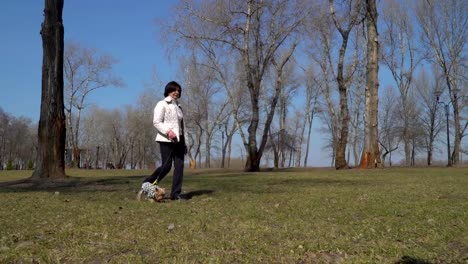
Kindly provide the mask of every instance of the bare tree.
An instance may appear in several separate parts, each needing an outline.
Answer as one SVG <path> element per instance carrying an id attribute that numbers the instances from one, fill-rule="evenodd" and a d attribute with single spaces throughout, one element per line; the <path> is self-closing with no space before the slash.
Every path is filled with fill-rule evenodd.
<path id="1" fill-rule="evenodd" d="M 12 161 L 13 167 L 17 169 L 25 169 L 29 166 L 31 170 L 32 169 L 29 163 L 34 160 L 33 154 L 35 154 L 37 145 L 35 143 L 36 136 L 32 132 L 32 122 L 29 118 L 21 117 L 18 118 L 12 118 L 9 125 L 8 132 L 9 135 L 8 160 Z"/>
<path id="2" fill-rule="evenodd" d="M 321 110 L 320 118 L 324 126 L 319 130 L 328 134 L 328 142 L 325 147 L 330 150 L 332 160 L 331 165 L 338 169 L 348 168 L 346 157 L 346 150 L 348 142 L 350 114 L 348 104 L 348 93 L 349 89 L 353 83 L 353 78 L 356 74 L 358 68 L 360 58 L 359 53 L 359 42 L 353 39 L 357 39 L 355 27 L 362 22 L 362 3 L 359 1 L 340 1 L 339 3 L 329 0 L 326 5 L 318 5 L 321 11 L 315 12 L 320 15 L 310 18 L 310 25 L 307 29 L 307 33 L 311 42 L 311 50 L 309 54 L 319 67 L 320 73 L 316 78 L 324 101 L 320 105 Z M 347 52 L 348 48 L 354 48 L 354 53 Z M 330 12 L 325 12 L 327 7 Z"/>
<path id="3" fill-rule="evenodd" d="M 301 150 L 298 154 L 297 162 L 296 166 L 299 168 L 302 157 L 302 145 L 305 140 L 306 144 L 303 162 L 303 166 L 307 167 L 310 144 L 312 132 L 312 128 L 314 117 L 317 111 L 318 111 L 317 106 L 319 95 L 320 90 L 318 88 L 319 84 L 317 83 L 317 79 L 314 71 L 312 67 L 308 69 L 303 69 L 305 77 L 305 108 L 304 113 L 305 113 L 303 125 L 301 129 L 299 146 L 301 146 Z M 308 132 L 306 138 L 304 139 L 306 131 Z"/>
<path id="4" fill-rule="evenodd" d="M 318 108 L 321 109 L 319 117 L 322 122 L 322 126 L 319 131 L 328 135 L 327 144 L 323 147 L 330 150 L 331 166 L 334 166 L 337 142 L 339 123 L 338 125 L 337 103 L 334 99 L 333 89 L 332 85 L 334 81 L 332 64 L 331 66 L 332 56 L 333 31 L 330 24 L 326 23 L 319 23 L 321 24 L 317 27 L 319 30 L 317 35 L 318 37 L 312 40 L 313 49 L 317 51 L 309 53 L 313 61 L 314 61 L 319 65 L 320 73 L 317 75 L 316 80 L 320 94 L 323 98 L 323 102 L 318 103 Z M 320 19 L 317 21 L 324 21 Z"/>
<path id="5" fill-rule="evenodd" d="M 64 158 L 66 130 L 65 121 L 63 93 L 64 88 L 63 77 L 64 35 L 64 30 L 62 17 L 63 5 L 63 0 L 45 0 L 44 19 L 41 29 L 43 48 L 42 79 L 41 111 L 38 129 L 38 149 L 36 161 L 36 168 L 31 178 L 35 180 L 40 179 L 58 179 L 65 178 Z"/>
<path id="6" fill-rule="evenodd" d="M 449 0 L 445 1 L 425 0 L 419 0 L 415 8 L 418 23 L 422 30 L 422 43 L 430 52 L 430 60 L 436 63 L 440 68 L 444 77 L 447 90 L 448 97 L 452 107 L 455 134 L 454 143 L 454 148 L 451 157 L 452 163 L 455 165 L 459 163 L 460 152 L 461 148 L 461 139 L 464 131 L 468 125 L 468 120 L 462 126 L 460 118 L 460 113 L 465 105 L 462 101 L 461 105 L 459 99 L 466 91 L 466 43 L 468 39 L 468 6 L 464 0 Z"/>
<path id="7" fill-rule="evenodd" d="M 378 77 L 379 67 L 378 63 L 379 45 L 377 22 L 378 13 L 377 12 L 376 0 L 366 0 L 366 15 L 367 41 L 367 50 L 366 55 L 367 59 L 365 101 L 365 127 L 363 152 L 361 156 L 360 168 L 372 168 L 381 166 L 380 152 L 378 140 L 379 139 L 378 130 L 378 96 L 379 84 Z"/>
<path id="8" fill-rule="evenodd" d="M 135 147 L 136 136 L 129 127 L 133 125 L 135 115 L 132 107 L 126 105 L 124 109 L 107 110 L 94 106 L 83 115 L 83 129 L 81 130 L 86 140 L 83 143 L 85 160 L 89 163 L 86 165 L 91 165 L 94 163 L 97 168 L 123 168 L 129 163 L 127 159 L 131 151 L 132 143 Z M 137 129 L 132 128 L 134 132 Z M 147 122 L 151 122 L 150 118 Z M 95 159 L 93 163 L 91 159 Z"/>
<path id="9" fill-rule="evenodd" d="M 126 161 L 130 148 L 129 140 L 133 140 L 128 137 L 128 131 L 126 123 L 126 113 L 119 109 L 114 109 L 108 113 L 108 120 L 106 123 L 106 130 L 110 132 L 107 138 L 107 143 L 109 158 L 114 166 L 118 169 L 122 169 L 126 165 Z"/>
<path id="10" fill-rule="evenodd" d="M 204 146 L 205 152 L 205 167 L 211 167 L 211 143 L 215 132 L 218 128 L 220 121 L 225 114 L 227 104 L 225 101 L 217 102 L 216 98 L 219 94 L 221 90 L 216 84 L 216 80 L 214 76 L 213 69 L 205 66 L 206 64 L 198 61 L 193 53 L 189 60 L 181 62 L 185 71 L 185 82 L 187 87 L 186 91 L 187 95 L 182 97 L 183 102 L 184 112 L 187 116 L 185 124 L 190 135 L 188 148 L 192 156 L 192 148 L 195 148 L 193 160 L 199 159 L 199 164 L 201 164 L 201 151 Z"/>
<path id="11" fill-rule="evenodd" d="M 18 117 L 13 116 L 7 113 L 0 107 L 0 170 L 5 169 L 33 169 L 34 165 L 34 160 L 36 156 L 37 142 L 37 126 L 33 125 L 30 119 L 22 116 Z"/>
<path id="12" fill-rule="evenodd" d="M 440 75 L 434 69 L 433 74 L 434 78 L 431 80 L 426 71 L 422 71 L 415 80 L 415 86 L 418 92 L 419 103 L 422 108 L 422 113 L 419 118 L 425 133 L 424 132 L 425 138 L 424 147 L 426 148 L 427 156 L 426 162 L 427 166 L 431 166 L 433 162 L 433 156 L 435 139 L 438 137 L 443 127 L 443 123 L 440 114 L 437 110 L 437 102 L 434 98 L 434 94 L 438 91 L 440 91 L 441 79 L 436 77 Z"/>
<path id="13" fill-rule="evenodd" d="M 7 134 L 9 130 L 8 127 L 11 118 L 0 106 L 0 169 L 3 169 L 5 165 L 8 161 L 7 160 L 7 155 L 8 151 L 7 150 L 8 134 Z"/>
<path id="14" fill-rule="evenodd" d="M 388 161 L 390 168 L 392 165 L 392 153 L 398 149 L 400 140 L 400 136 L 399 129 L 400 125 L 399 118 L 397 112 L 399 105 L 395 103 L 397 100 L 398 96 L 392 87 L 385 87 L 384 91 L 383 100 L 381 104 L 379 104 L 380 109 L 379 114 L 379 142 L 382 149 L 382 165 L 386 165 L 385 164 L 388 155 Z"/>
<path id="15" fill-rule="evenodd" d="M 295 9 L 294 4 L 289 1 L 264 1 L 254 0 L 235 2 L 231 1 L 217 0 L 204 5 L 193 6 L 187 2 L 174 28 L 184 39 L 202 41 L 202 43 L 213 42 L 237 53 L 241 60 L 245 77 L 244 83 L 250 94 L 251 117 L 248 129 L 248 143 L 246 147 L 248 158 L 245 167 L 245 171 L 259 171 L 260 162 L 266 142 L 270 123 L 265 123 L 260 146 L 257 141 L 260 117 L 259 104 L 263 79 L 267 69 L 271 66 L 272 60 L 280 49 L 290 49 L 294 42 L 290 41 L 300 25 L 305 14 L 302 9 Z M 212 12 L 213 8 L 218 12 Z M 274 97 L 271 101 L 275 101 Z"/>
<path id="16" fill-rule="evenodd" d="M 364 83 L 364 76 L 361 69 L 359 69 L 360 73 L 356 79 L 355 84 L 351 86 L 350 93 L 350 127 L 349 136 L 348 159 L 347 157 L 348 162 L 351 162 L 351 151 L 352 153 L 352 159 L 354 163 L 354 166 L 358 166 L 360 161 L 360 156 L 362 151 L 363 139 L 363 115 L 364 99 L 364 87 L 360 84 Z"/>
<path id="17" fill-rule="evenodd" d="M 65 79 L 65 94 L 66 102 L 65 107 L 68 135 L 67 133 L 68 144 L 68 148 L 72 150 L 73 156 L 73 160 L 72 165 L 80 166 L 80 141 L 79 136 L 81 115 L 83 110 L 86 106 L 88 96 L 94 91 L 101 88 L 114 86 L 118 87 L 123 85 L 122 80 L 112 75 L 112 67 L 118 61 L 110 55 L 99 55 L 96 50 L 81 47 L 78 43 L 68 43 L 65 48 L 65 61 L 64 65 Z"/>
<path id="18" fill-rule="evenodd" d="M 274 95 L 269 96 L 272 100 L 270 106 L 266 106 L 265 110 L 267 118 L 266 123 L 272 123 L 274 112 L 268 110 L 277 106 L 279 129 L 278 131 L 272 134 L 271 127 L 269 133 L 270 139 L 274 153 L 275 168 L 279 167 L 284 167 L 287 151 L 290 151 L 295 148 L 294 140 L 295 136 L 290 130 L 286 121 L 288 109 L 291 104 L 293 96 L 297 90 L 298 86 L 293 70 L 294 69 L 292 64 L 288 63 L 296 47 L 294 44 L 288 52 L 280 57 L 280 63 L 277 62 L 277 59 L 273 58 L 272 63 L 274 67 L 272 75 L 274 80 Z M 266 137 L 262 137 L 263 140 Z"/>
<path id="19" fill-rule="evenodd" d="M 411 163 L 410 161 L 410 166 L 416 166 L 416 157 L 424 148 L 424 138 L 425 132 L 421 123 L 421 107 L 417 103 L 418 93 L 413 88 L 408 98 L 410 107 L 406 110 L 410 113 L 407 113 L 413 122 L 410 124 L 409 131 L 411 131 L 410 136 L 411 153 L 410 157 Z M 402 107 L 400 107 L 399 112 L 401 120 L 403 120 L 403 115 Z"/>
<path id="20" fill-rule="evenodd" d="M 415 69 L 419 65 L 421 60 L 418 56 L 418 51 L 414 43 L 415 33 L 412 27 L 413 23 L 408 12 L 408 2 L 404 1 L 390 0 L 386 0 L 383 10 L 383 21 L 384 27 L 382 51 L 382 62 L 390 71 L 400 93 L 400 98 L 403 111 L 403 124 L 401 137 L 404 143 L 405 161 L 405 165 L 409 166 L 411 162 L 411 136 L 412 131 L 409 131 L 412 121 L 408 115 L 410 106 L 408 96 L 409 91 L 412 86 L 412 82 Z"/>
<path id="21" fill-rule="evenodd" d="M 138 118 L 138 122 L 137 126 L 139 131 L 137 131 L 138 156 L 138 167 L 143 169 L 152 168 L 156 160 L 160 159 L 160 151 L 155 149 L 160 145 L 155 144 L 156 131 L 153 125 L 153 114 L 154 108 L 157 102 L 156 98 L 160 98 L 163 93 L 163 83 L 159 82 L 155 82 L 149 87 L 143 91 L 138 100 L 136 109 Z"/>
<path id="22" fill-rule="evenodd" d="M 339 14 L 337 14 L 335 4 L 333 0 L 329 0 L 330 12 L 333 22 L 341 37 L 341 45 L 339 51 L 339 55 L 337 63 L 336 75 L 336 80 L 338 87 L 340 101 L 339 106 L 339 131 L 336 143 L 335 168 L 340 169 L 349 168 L 348 164 L 346 160 L 346 149 L 348 141 L 349 124 L 348 89 L 357 66 L 357 60 L 354 60 L 346 73 L 345 64 L 346 52 L 350 35 L 353 28 L 362 22 L 361 8 L 362 10 L 361 1 L 346 1 L 339 7 L 343 8 Z"/>
<path id="23" fill-rule="evenodd" d="M 246 138 L 241 128 L 247 121 L 246 117 L 246 112 L 247 91 L 241 87 L 241 80 L 244 79 L 242 72 L 239 67 L 240 63 L 238 56 L 222 49 L 214 42 L 210 42 L 194 41 L 194 43 L 189 43 L 192 49 L 200 50 L 201 58 L 197 59 L 192 54 L 192 61 L 188 68 L 189 69 L 186 73 L 187 81 L 196 91 L 205 86 L 199 79 L 203 79 L 213 81 L 215 85 L 221 86 L 224 90 L 225 94 L 218 90 L 216 94 L 221 97 L 226 96 L 226 101 L 222 103 L 223 112 L 216 116 L 221 120 L 214 121 L 212 128 L 218 127 L 224 137 L 226 134 L 226 142 L 222 137 L 222 150 L 221 167 L 224 167 L 225 159 L 227 153 L 228 163 L 229 167 L 231 144 L 234 133 L 238 130 L 243 142 L 247 142 Z M 207 77 L 191 79 L 193 74 L 197 72 L 199 67 L 206 68 L 207 73 L 203 73 Z M 194 145 L 189 143 L 189 158 L 193 161 L 190 150 Z M 200 114 L 198 105 L 193 108 Z M 193 100 L 189 100 L 188 104 L 194 103 Z M 195 154 L 198 155 L 200 147 Z M 195 92 L 195 96 L 198 96 L 198 92 Z M 200 116 L 197 113 L 194 117 Z"/>

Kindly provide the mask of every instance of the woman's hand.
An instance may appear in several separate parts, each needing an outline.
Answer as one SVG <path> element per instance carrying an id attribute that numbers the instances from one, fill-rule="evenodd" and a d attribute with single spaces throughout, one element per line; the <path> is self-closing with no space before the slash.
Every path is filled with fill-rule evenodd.
<path id="1" fill-rule="evenodd" d="M 167 134 L 170 140 L 172 141 L 177 137 L 175 133 L 176 132 L 174 132 L 171 130 L 169 130 L 169 132 Z"/>

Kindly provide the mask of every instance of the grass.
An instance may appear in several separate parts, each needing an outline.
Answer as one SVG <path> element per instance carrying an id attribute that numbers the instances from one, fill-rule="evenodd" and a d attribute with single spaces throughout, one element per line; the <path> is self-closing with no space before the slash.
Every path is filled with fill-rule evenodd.
<path id="1" fill-rule="evenodd" d="M 8 185 L 0 188 L 0 263 L 404 263 L 468 263 L 468 170 L 464 168 L 398 168 L 400 169 L 335 171 L 330 169 L 284 170 L 256 173 L 222 170 L 186 170 L 183 189 L 195 195 L 191 200 L 184 202 L 173 201 L 162 203 L 137 202 L 134 198 L 147 171 L 73 170 L 67 172 L 74 180 L 52 186 Z M 32 172 L 0 171 L 0 182 L 28 177 Z M 170 188 L 170 174 L 161 185 Z"/>

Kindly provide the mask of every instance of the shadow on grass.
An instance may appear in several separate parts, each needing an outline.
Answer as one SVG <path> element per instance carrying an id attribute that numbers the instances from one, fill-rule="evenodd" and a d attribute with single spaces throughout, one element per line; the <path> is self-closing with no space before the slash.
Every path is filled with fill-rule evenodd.
<path id="1" fill-rule="evenodd" d="M 395 264 L 431 264 L 431 262 L 417 258 L 412 257 L 408 256 L 403 256 L 401 259 L 394 263 Z"/>
<path id="2" fill-rule="evenodd" d="M 142 177 L 140 176 L 112 176 L 114 177 L 99 178 L 73 177 L 69 177 L 62 179 L 57 179 L 51 180 L 47 179 L 37 180 L 26 179 L 0 183 L 0 192 L 6 193 L 9 192 L 19 192 L 42 191 L 68 191 L 72 192 L 87 191 L 113 191 L 134 188 L 133 183 L 140 182 Z"/>
<path id="3" fill-rule="evenodd" d="M 245 173 L 237 171 L 230 171 L 222 173 L 214 172 L 190 173 L 187 178 L 187 186 L 191 186 L 190 182 L 194 183 L 194 189 L 201 189 L 187 193 L 189 197 L 213 193 L 215 188 L 217 192 L 234 193 L 263 193 L 290 192 L 289 188 L 310 188 L 326 186 L 341 188 L 341 187 L 358 186 L 371 186 L 375 184 L 371 179 L 367 180 L 359 179 L 348 179 L 337 177 L 309 177 L 290 175 L 283 172 L 277 173 Z M 0 193 L 19 192 L 46 191 L 89 192 L 98 192 L 127 191 L 137 192 L 145 176 L 136 175 L 132 176 L 108 176 L 96 178 L 86 177 L 68 177 L 64 179 L 54 180 L 43 179 L 41 180 L 35 180 L 27 179 L 0 183 Z M 201 183 L 201 188 L 195 187 Z"/>
<path id="4" fill-rule="evenodd" d="M 69 177 L 65 179 L 36 181 L 28 179 L 0 183 L 0 193 L 28 192 L 39 191 L 45 191 L 49 192 L 57 191 L 76 192 L 74 193 L 83 192 L 99 192 L 132 191 L 137 191 L 144 177 L 138 176 L 115 176 L 117 177 L 112 177 L 97 179 L 74 177 Z M 191 199 L 197 196 L 214 194 L 214 190 L 205 189 L 201 189 L 188 192 L 183 195 L 187 199 Z"/>
<path id="5" fill-rule="evenodd" d="M 203 190 L 199 190 L 191 191 L 183 194 L 184 198 L 188 199 L 192 199 L 194 197 L 204 195 L 210 195 L 215 192 L 213 190 L 209 190 L 205 189 Z"/>
<path id="6" fill-rule="evenodd" d="M 281 178 L 253 178 L 238 180 L 233 174 L 228 177 L 213 177 L 204 179 L 204 185 L 210 185 L 217 186 L 221 188 L 230 189 L 234 187 L 244 190 L 244 188 L 251 189 L 270 187 L 279 187 L 284 186 L 298 188 L 302 187 L 307 188 L 318 186 L 348 187 L 351 186 L 368 186 L 377 185 L 377 183 L 374 184 L 372 180 L 354 180 L 348 179 L 326 178 L 287 178 L 289 179 Z M 225 184 L 221 183 L 225 181 Z"/>

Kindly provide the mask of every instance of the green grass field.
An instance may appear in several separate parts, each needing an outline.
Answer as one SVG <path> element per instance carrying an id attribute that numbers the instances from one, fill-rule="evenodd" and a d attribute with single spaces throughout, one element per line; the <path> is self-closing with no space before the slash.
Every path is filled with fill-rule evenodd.
<path id="1" fill-rule="evenodd" d="M 67 170 L 72 179 L 55 185 L 32 186 L 28 184 L 2 185 L 0 192 L 0 263 L 468 263 L 468 168 L 426 168 L 400 169 L 335 171 L 331 169 L 284 170 L 255 173 L 244 173 L 240 171 L 202 170 L 186 170 L 183 189 L 194 196 L 190 201 L 170 201 L 163 203 L 136 202 L 135 196 L 147 171 L 93 170 Z M 0 183 L 27 177 L 33 172 L 0 171 Z M 171 175 L 167 175 L 161 186 L 170 188 Z"/>

